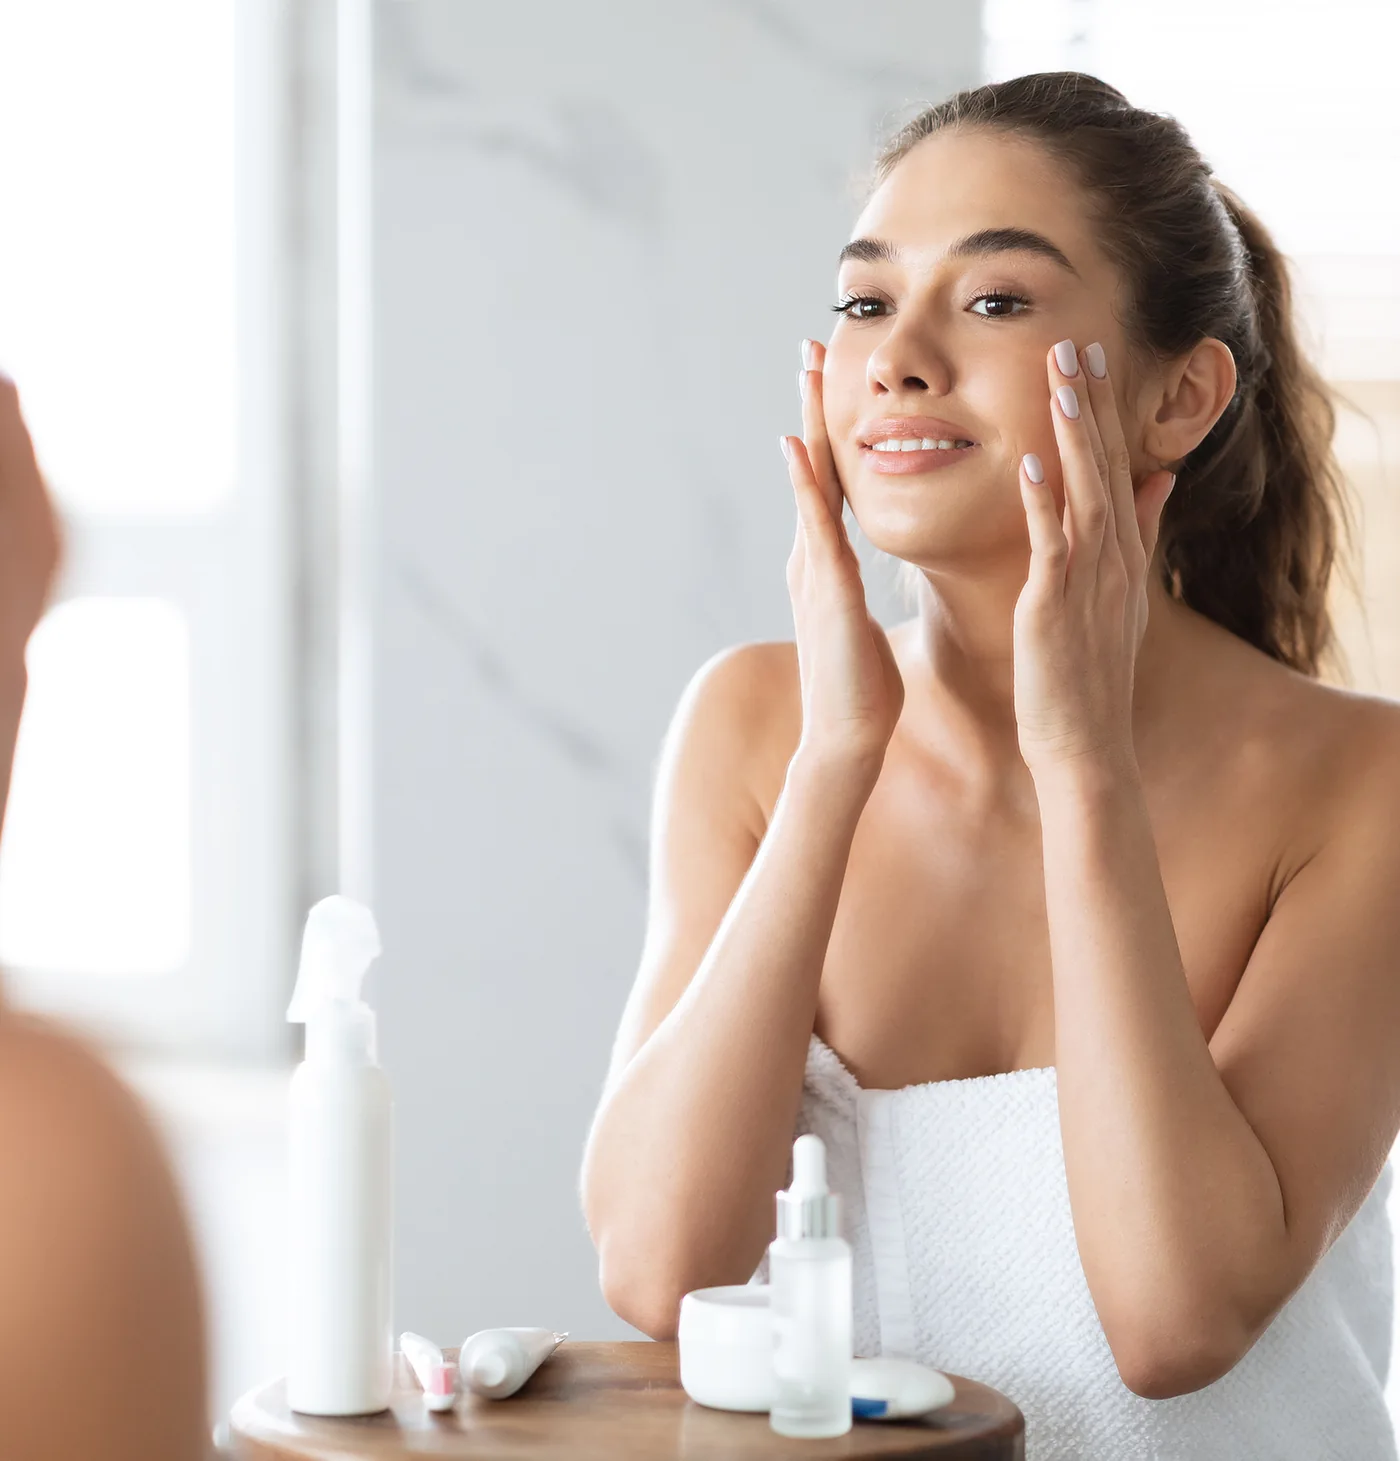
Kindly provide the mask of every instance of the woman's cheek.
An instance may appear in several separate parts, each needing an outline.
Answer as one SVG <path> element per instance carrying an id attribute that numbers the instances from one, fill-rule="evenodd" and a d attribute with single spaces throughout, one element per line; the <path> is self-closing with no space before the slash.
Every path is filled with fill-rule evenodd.
<path id="1" fill-rule="evenodd" d="M 1044 360 L 1039 358 L 1029 369 L 1020 368 L 1010 378 L 996 400 L 980 408 L 979 415 L 982 420 L 995 423 L 997 433 L 1003 441 L 1015 444 L 1017 462 L 1022 451 L 1033 451 L 1042 455 L 1048 449 L 1054 449 L 1055 439 Z"/>
<path id="2" fill-rule="evenodd" d="M 832 455 L 838 478 L 843 488 L 848 488 L 857 476 L 859 464 L 859 449 L 847 444 L 846 440 L 832 441 Z"/>

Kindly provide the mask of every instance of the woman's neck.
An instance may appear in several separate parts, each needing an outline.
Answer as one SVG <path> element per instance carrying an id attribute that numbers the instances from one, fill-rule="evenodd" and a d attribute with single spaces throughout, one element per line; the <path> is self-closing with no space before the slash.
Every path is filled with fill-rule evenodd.
<path id="1" fill-rule="evenodd" d="M 991 787 L 1028 776 L 1018 745 L 1013 686 L 1013 612 L 1025 580 L 1023 565 L 1000 581 L 981 572 L 976 576 L 924 575 L 916 617 L 895 631 L 896 652 L 906 684 L 906 699 L 900 728 L 973 785 Z M 1184 655 L 1198 615 L 1170 597 L 1154 571 L 1148 581 L 1149 612 L 1147 626 L 1135 664 L 1133 717 L 1135 746 L 1183 696 L 1183 676 L 1190 662 Z"/>

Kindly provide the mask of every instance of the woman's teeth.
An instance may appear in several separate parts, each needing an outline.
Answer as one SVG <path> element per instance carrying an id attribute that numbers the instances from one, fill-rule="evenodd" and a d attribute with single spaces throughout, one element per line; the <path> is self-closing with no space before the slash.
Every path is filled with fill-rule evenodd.
<path id="1" fill-rule="evenodd" d="M 889 439 L 871 444 L 871 450 L 892 452 L 901 451 L 932 450 L 949 450 L 973 446 L 970 440 L 948 440 L 924 438 L 922 439 Z"/>

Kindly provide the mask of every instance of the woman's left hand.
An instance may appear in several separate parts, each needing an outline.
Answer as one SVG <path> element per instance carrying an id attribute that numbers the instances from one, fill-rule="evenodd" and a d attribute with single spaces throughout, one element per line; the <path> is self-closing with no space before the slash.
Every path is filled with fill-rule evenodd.
<path id="1" fill-rule="evenodd" d="M 1121 768 L 1135 766 L 1132 732 L 1133 670 L 1147 622 L 1146 574 L 1157 540 L 1161 513 L 1175 480 L 1169 471 L 1151 472 L 1134 488 L 1129 457 L 1102 348 L 1092 344 L 1077 355 L 1067 340 L 1047 353 L 1051 406 L 1064 490 L 1063 522 L 1054 502 L 1049 474 L 1033 455 L 1022 459 L 1019 476 L 1031 544 L 1030 570 L 1014 612 L 1014 700 L 1020 750 L 1032 773 L 1087 763 Z M 1074 375 L 1065 375 L 1064 365 L 1075 365 Z"/>

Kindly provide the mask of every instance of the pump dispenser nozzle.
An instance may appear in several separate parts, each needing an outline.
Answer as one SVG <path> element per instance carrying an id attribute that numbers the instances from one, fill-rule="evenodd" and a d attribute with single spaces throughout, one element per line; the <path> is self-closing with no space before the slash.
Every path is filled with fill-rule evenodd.
<path id="1" fill-rule="evenodd" d="M 370 964 L 382 951 L 373 912 L 363 905 L 338 894 L 323 899 L 311 908 L 305 924 L 299 971 L 287 1015 L 288 1022 L 307 1024 L 307 1059 L 339 1059 L 375 1062 L 375 1014 L 360 997 L 361 983 Z"/>

